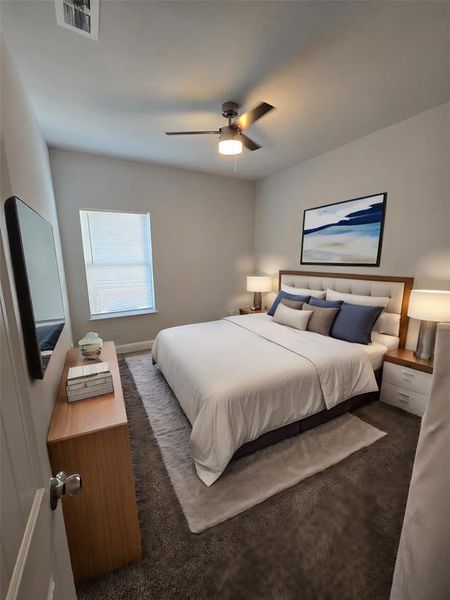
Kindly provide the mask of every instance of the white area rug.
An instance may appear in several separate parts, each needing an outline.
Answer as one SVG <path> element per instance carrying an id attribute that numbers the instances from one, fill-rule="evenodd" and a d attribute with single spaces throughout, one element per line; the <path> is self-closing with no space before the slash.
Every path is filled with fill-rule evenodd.
<path id="1" fill-rule="evenodd" d="M 131 372 L 161 452 L 162 457 L 190 530 L 195 533 L 199 533 L 244 511 L 262 502 L 268 498 L 341 461 L 357 451 L 372 444 L 386 434 L 351 414 L 347 414 L 299 436 L 293 437 L 231 462 L 222 476 L 210 487 L 205 486 L 196 474 L 190 450 L 190 425 L 171 390 L 159 370 L 151 364 L 151 358 L 149 353 L 127 356 L 125 360 Z"/>

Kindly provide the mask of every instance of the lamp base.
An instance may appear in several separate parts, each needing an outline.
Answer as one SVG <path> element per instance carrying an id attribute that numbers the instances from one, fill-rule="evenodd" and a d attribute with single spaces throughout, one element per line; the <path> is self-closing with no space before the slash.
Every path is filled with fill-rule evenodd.
<path id="1" fill-rule="evenodd" d="M 436 337 L 436 322 L 432 321 L 421 321 L 420 326 L 419 335 L 417 345 L 414 354 L 418 358 L 428 360 L 433 357 Z"/>
<path id="2" fill-rule="evenodd" d="M 261 310 L 262 306 L 262 296 L 261 292 L 254 292 L 253 307 L 254 308 L 257 310 Z"/>

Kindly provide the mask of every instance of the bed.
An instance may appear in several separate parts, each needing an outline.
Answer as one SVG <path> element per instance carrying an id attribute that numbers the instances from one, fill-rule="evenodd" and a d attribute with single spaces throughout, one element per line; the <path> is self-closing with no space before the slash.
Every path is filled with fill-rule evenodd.
<path id="1" fill-rule="evenodd" d="M 380 373 L 384 353 L 393 347 L 404 346 L 406 337 L 406 307 L 413 280 L 409 278 L 381 277 L 368 278 L 358 275 L 279 271 L 279 289 L 302 288 L 334 291 L 359 295 L 389 297 L 385 311 L 398 325 L 397 335 L 387 335 L 381 332 L 373 333 L 372 344 L 365 346 L 306 331 L 301 331 L 276 323 L 266 314 L 232 316 L 216 321 L 170 328 L 160 332 L 154 342 L 152 356 L 178 400 L 192 427 L 191 444 L 194 463 L 199 478 L 208 486 L 215 482 L 232 459 L 316 426 L 378 396 L 377 377 Z"/>

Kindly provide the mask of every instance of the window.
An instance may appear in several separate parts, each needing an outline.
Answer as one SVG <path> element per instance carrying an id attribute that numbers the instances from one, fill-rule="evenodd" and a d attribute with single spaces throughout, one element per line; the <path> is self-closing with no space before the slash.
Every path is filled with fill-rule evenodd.
<path id="1" fill-rule="evenodd" d="M 82 238 L 91 318 L 98 318 L 155 312 L 150 219 L 149 213 L 140 214 L 133 213 L 81 210 L 80 214 Z"/>

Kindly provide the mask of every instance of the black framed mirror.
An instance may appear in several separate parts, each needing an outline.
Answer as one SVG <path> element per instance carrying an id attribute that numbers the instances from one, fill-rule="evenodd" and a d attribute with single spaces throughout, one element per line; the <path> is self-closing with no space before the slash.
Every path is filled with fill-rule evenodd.
<path id="1" fill-rule="evenodd" d="M 13 269 L 29 373 L 33 378 L 42 379 L 55 347 L 65 324 L 65 316 L 52 225 L 19 198 L 12 196 L 5 203 L 5 214 Z"/>

